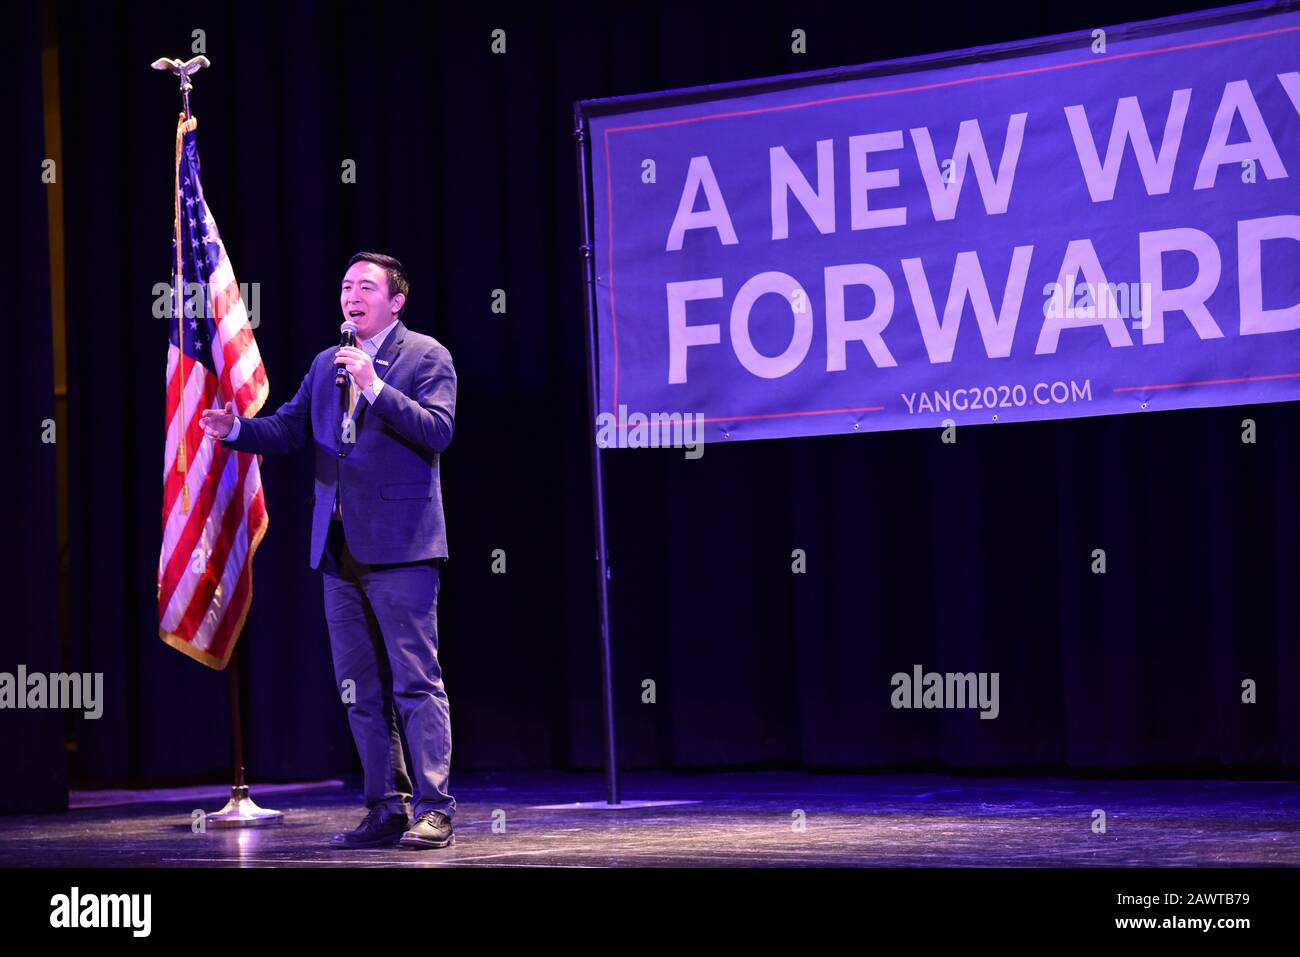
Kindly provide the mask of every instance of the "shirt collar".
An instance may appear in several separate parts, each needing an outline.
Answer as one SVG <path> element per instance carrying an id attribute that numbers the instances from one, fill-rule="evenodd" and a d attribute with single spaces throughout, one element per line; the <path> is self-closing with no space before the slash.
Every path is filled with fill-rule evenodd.
<path id="1" fill-rule="evenodd" d="M 400 319 L 395 319 L 389 325 L 366 341 L 372 345 L 376 353 L 381 349 L 388 336 L 396 325 Z"/>

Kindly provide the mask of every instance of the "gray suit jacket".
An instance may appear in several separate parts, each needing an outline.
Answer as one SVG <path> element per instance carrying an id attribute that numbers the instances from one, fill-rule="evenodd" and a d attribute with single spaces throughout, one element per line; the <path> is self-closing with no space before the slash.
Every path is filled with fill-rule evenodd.
<path id="1" fill-rule="evenodd" d="M 432 337 L 410 331 L 399 320 L 373 360 L 377 377 L 385 382 L 373 405 L 362 395 L 357 402 L 353 442 L 344 441 L 343 425 L 348 391 L 335 386 L 337 345 L 318 353 L 295 395 L 270 416 L 240 419 L 239 435 L 229 447 L 259 454 L 289 452 L 311 442 L 315 458 L 315 487 L 310 554 L 311 568 L 320 566 L 337 489 L 348 548 L 359 562 L 370 564 L 420 561 L 448 556 L 439 477 L 439 458 L 453 436 L 457 378 L 449 351 Z"/>

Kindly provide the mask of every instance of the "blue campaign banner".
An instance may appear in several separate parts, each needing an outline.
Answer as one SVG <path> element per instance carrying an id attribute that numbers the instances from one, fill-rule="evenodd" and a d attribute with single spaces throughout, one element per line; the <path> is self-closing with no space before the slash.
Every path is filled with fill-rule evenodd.
<path id="1" fill-rule="evenodd" d="M 1300 396 L 1300 13 L 1288 4 L 1259 4 L 914 59 L 692 90 L 583 102 L 590 138 L 598 351 L 598 417 L 619 430 L 652 415 L 698 417 L 708 442 L 1028 420 L 1293 400 Z"/>

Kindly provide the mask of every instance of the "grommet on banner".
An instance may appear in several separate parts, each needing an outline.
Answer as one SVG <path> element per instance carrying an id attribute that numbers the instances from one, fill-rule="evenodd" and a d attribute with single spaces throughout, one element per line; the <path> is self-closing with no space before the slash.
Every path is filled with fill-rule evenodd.
<path id="1" fill-rule="evenodd" d="M 731 437 L 729 432 L 725 432 L 723 433 L 723 437 L 724 439 L 728 439 Z"/>
<path id="2" fill-rule="evenodd" d="M 1141 406 L 1142 410 L 1147 408 L 1147 403 L 1142 401 Z"/>
<path id="3" fill-rule="evenodd" d="M 992 416 L 992 420 L 996 421 L 998 420 L 998 416 L 995 412 Z"/>
<path id="4" fill-rule="evenodd" d="M 853 430 L 855 431 L 859 431 L 860 427 L 859 423 L 854 423 L 853 426 Z"/>

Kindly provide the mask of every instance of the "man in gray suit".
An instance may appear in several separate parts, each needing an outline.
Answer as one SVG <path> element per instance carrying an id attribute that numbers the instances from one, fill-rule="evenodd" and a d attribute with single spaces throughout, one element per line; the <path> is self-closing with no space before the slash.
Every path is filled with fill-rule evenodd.
<path id="1" fill-rule="evenodd" d="M 343 317 L 356 325 L 358 346 L 333 346 L 318 353 L 295 395 L 270 416 L 241 419 L 228 405 L 201 413 L 204 431 L 235 449 L 260 454 L 288 452 L 310 443 L 316 461 L 310 563 L 323 571 L 325 608 L 335 671 L 363 767 L 367 815 L 355 830 L 334 835 L 331 846 L 357 848 L 394 844 L 418 848 L 445 847 L 454 843 L 455 800 L 448 791 L 451 744 L 449 708 L 437 655 L 436 611 L 440 560 L 447 556 L 438 459 L 452 439 L 457 379 L 448 350 L 431 337 L 408 330 L 401 320 L 410 286 L 400 261 L 382 254 L 358 253 L 350 259 L 339 296 Z M 412 781 L 403 758 L 403 730 L 411 756 L 418 797 L 411 822 Z M 335 383 L 339 367 L 346 369 L 348 382 L 342 387 Z"/>

